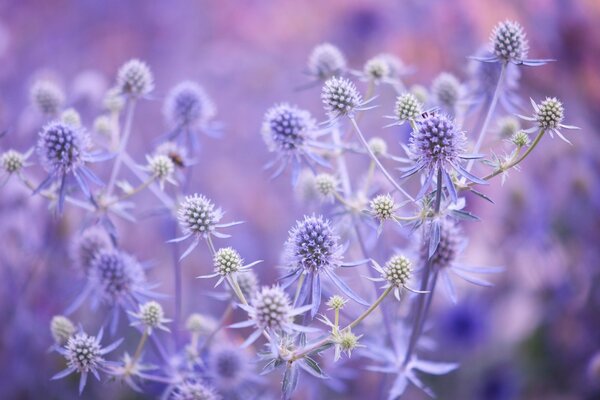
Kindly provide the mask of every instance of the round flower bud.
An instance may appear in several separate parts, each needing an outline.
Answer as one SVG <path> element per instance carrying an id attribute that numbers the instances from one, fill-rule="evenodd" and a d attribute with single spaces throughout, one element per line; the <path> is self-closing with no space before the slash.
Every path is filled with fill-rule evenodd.
<path id="1" fill-rule="evenodd" d="M 500 137 L 505 138 L 510 138 L 521 129 L 519 120 L 511 116 L 505 116 L 507 117 L 500 118 L 498 122 L 498 129 Z"/>
<path id="2" fill-rule="evenodd" d="M 455 164 L 459 159 L 459 155 L 464 152 L 465 140 L 464 134 L 456 128 L 453 122 L 448 118 L 442 115 L 430 114 L 423 120 L 418 122 L 418 128 L 412 132 L 410 142 L 411 150 L 418 158 L 420 163 L 423 163 L 430 168 L 438 167 L 447 164 Z"/>
<path id="3" fill-rule="evenodd" d="M 59 87 L 58 85 L 51 81 L 47 80 L 42 80 L 34 83 L 31 89 L 30 94 L 31 100 L 34 105 L 42 114 L 50 116 L 56 115 L 64 104 L 65 98 L 63 91 Z"/>
<path id="4" fill-rule="evenodd" d="M 105 115 L 101 115 L 94 120 L 93 127 L 94 131 L 99 134 L 106 137 L 110 137 L 112 135 L 113 127 L 109 117 Z"/>
<path id="5" fill-rule="evenodd" d="M 131 256 L 121 251 L 109 249 L 104 249 L 99 251 L 91 262 L 89 273 L 90 280 L 95 291 L 102 300 L 110 304 L 116 304 L 128 299 L 142 285 L 145 280 L 144 272 L 140 264 Z"/>
<path id="6" fill-rule="evenodd" d="M 242 273 L 238 274 L 236 277 L 237 282 L 245 298 L 252 298 L 258 290 L 258 278 L 256 274 L 251 270 L 247 270 Z"/>
<path id="7" fill-rule="evenodd" d="M 271 287 L 263 287 L 261 291 L 256 293 L 252 301 L 252 311 L 250 316 L 257 324 L 261 329 L 273 329 L 277 331 L 282 331 L 287 323 L 291 323 L 293 319 L 291 315 L 292 310 L 290 298 L 279 285 Z"/>
<path id="8" fill-rule="evenodd" d="M 120 112 L 123 108 L 125 104 L 125 101 L 119 88 L 112 88 L 107 91 L 103 100 L 103 104 L 106 109 L 111 112 L 116 113 Z"/>
<path id="9" fill-rule="evenodd" d="M 60 120 L 65 123 L 77 128 L 81 127 L 81 119 L 80 115 L 76 110 L 72 108 L 69 108 L 62 112 L 62 113 L 60 117 Z"/>
<path id="10" fill-rule="evenodd" d="M 215 206 L 205 195 L 194 194 L 185 197 L 184 201 L 180 204 L 178 212 L 178 220 L 185 232 L 198 235 L 207 236 L 214 230 L 216 225 L 222 216 L 219 210 L 215 210 Z"/>
<path id="11" fill-rule="evenodd" d="M 65 348 L 67 361 L 70 368 L 74 368 L 78 373 L 86 373 L 91 371 L 95 371 L 102 362 L 102 350 L 96 338 L 85 333 L 78 333 L 75 335 L 70 337 Z"/>
<path id="12" fill-rule="evenodd" d="M 359 342 L 359 338 L 354 334 L 351 331 L 345 330 L 341 332 L 340 331 L 337 341 L 340 347 L 340 350 L 345 352 L 349 354 L 357 347 Z"/>
<path id="13" fill-rule="evenodd" d="M 510 140 L 515 146 L 520 148 L 523 147 L 529 146 L 530 142 L 531 142 L 529 136 L 526 132 L 521 130 L 522 131 L 515 132 L 510 139 Z"/>
<path id="14" fill-rule="evenodd" d="M 341 310 L 347 302 L 348 301 L 341 296 L 339 295 L 334 295 L 332 296 L 331 296 L 327 303 L 327 305 L 330 309 L 337 310 Z"/>
<path id="15" fill-rule="evenodd" d="M 148 301 L 140 306 L 140 309 L 137 315 L 141 323 L 146 327 L 152 329 L 157 328 L 162 325 L 163 322 L 165 322 L 164 316 L 164 312 L 162 306 L 158 302 L 154 301 Z"/>
<path id="16" fill-rule="evenodd" d="M 422 104 L 418 101 L 416 96 L 411 93 L 405 93 L 397 97 L 395 108 L 395 114 L 396 118 L 400 121 L 405 121 L 414 120 L 418 118 L 422 113 Z"/>
<path id="17" fill-rule="evenodd" d="M 208 95 L 202 87 L 194 82 L 188 81 L 184 81 L 172 88 L 165 101 L 163 111 L 168 122 L 174 127 L 179 128 L 206 122 L 216 115 L 216 107 Z"/>
<path id="18" fill-rule="evenodd" d="M 295 269 L 299 267 L 303 268 L 308 272 L 318 272 L 324 268 L 334 268 L 340 265 L 340 254 L 341 249 L 338 243 L 338 238 L 334 233 L 328 220 L 324 220 L 322 216 L 305 216 L 304 220 L 297 222 L 295 227 L 291 230 L 285 246 L 289 267 Z"/>
<path id="19" fill-rule="evenodd" d="M 271 151 L 279 151 L 285 153 L 292 153 L 300 151 L 311 134 L 316 131 L 316 122 L 308 111 L 286 103 L 282 103 L 271 107 L 265 114 L 262 127 L 262 132 L 263 138 Z"/>
<path id="20" fill-rule="evenodd" d="M 494 29 L 491 36 L 491 40 L 494 53 L 499 59 L 505 62 L 519 62 L 527 57 L 528 47 L 526 36 L 521 26 L 517 22 L 509 21 L 505 21 L 498 24 Z"/>
<path id="21" fill-rule="evenodd" d="M 243 260 L 238 252 L 234 249 L 230 247 L 218 249 L 213 258 L 214 270 L 222 276 L 226 276 L 230 274 L 238 271 L 243 265 Z"/>
<path id="22" fill-rule="evenodd" d="M 165 180 L 173 175 L 175 167 L 173 161 L 169 156 L 165 155 L 157 155 L 148 157 L 148 168 L 154 176 L 161 180 Z"/>
<path id="23" fill-rule="evenodd" d="M 370 208 L 372 213 L 375 217 L 381 221 L 387 220 L 393 218 L 396 207 L 395 201 L 393 199 L 388 193 L 384 195 L 379 195 L 372 199 L 370 203 Z"/>
<path id="24" fill-rule="evenodd" d="M 383 61 L 387 64 L 388 76 L 393 77 L 397 77 L 403 73 L 405 69 L 404 64 L 400 58 L 395 55 L 387 53 L 381 53 L 376 58 Z"/>
<path id="25" fill-rule="evenodd" d="M 62 345 L 68 341 L 70 337 L 74 334 L 76 330 L 74 325 L 71 320 L 64 316 L 60 315 L 55 315 L 52 319 L 50 324 L 50 328 L 52 336 L 56 344 Z"/>
<path id="26" fill-rule="evenodd" d="M 363 72 L 369 79 L 377 82 L 381 80 L 390 76 L 391 72 L 389 63 L 384 59 L 378 56 L 373 58 L 372 58 L 366 62 L 364 67 Z"/>
<path id="27" fill-rule="evenodd" d="M 39 135 L 37 146 L 37 151 L 46 170 L 51 173 L 58 172 L 62 174 L 68 173 L 75 167 L 83 162 L 82 155 L 88 143 L 86 135 L 84 131 L 71 125 L 56 121 L 48 124 L 43 128 Z"/>
<path id="28" fill-rule="evenodd" d="M 173 390 L 170 398 L 168 399 L 175 400 L 218 400 L 222 398 L 211 388 L 198 382 L 189 381 L 185 381 L 177 385 Z"/>
<path id="29" fill-rule="evenodd" d="M 333 77 L 326 81 L 322 89 L 321 98 L 326 111 L 331 118 L 335 118 L 351 114 L 362 102 L 362 98 L 354 84 L 349 79 Z"/>
<path id="30" fill-rule="evenodd" d="M 387 154 L 387 144 L 384 139 L 383 139 L 379 137 L 372 137 L 368 142 L 369 147 L 372 152 L 376 155 L 378 155 L 378 156 Z"/>
<path id="31" fill-rule="evenodd" d="M 412 270 L 412 264 L 410 260 L 404 256 L 400 255 L 395 255 L 389 259 L 384 268 L 384 277 L 392 286 L 397 287 L 404 287 L 408 281 L 411 276 Z"/>
<path id="32" fill-rule="evenodd" d="M 93 226 L 86 229 L 80 234 L 75 235 L 71 245 L 70 252 L 71 258 L 77 267 L 87 274 L 91 268 L 92 262 L 98 253 L 102 250 L 109 250 L 113 247 L 111 241 L 105 230 L 97 226 Z"/>
<path id="33" fill-rule="evenodd" d="M 564 117 L 564 109 L 562 103 L 556 98 L 551 98 L 547 97 L 542 103 L 538 105 L 538 109 L 535 114 L 535 118 L 538 124 L 541 129 L 557 129 L 561 123 Z"/>
<path id="34" fill-rule="evenodd" d="M 443 72 L 435 78 L 432 84 L 431 92 L 437 104 L 447 112 L 454 113 L 461 96 L 461 83 L 455 76 L 447 72 Z"/>
<path id="35" fill-rule="evenodd" d="M 24 167 L 25 163 L 25 155 L 17 151 L 11 149 L 3 153 L 0 157 L 0 164 L 3 170 L 10 174 L 18 172 Z"/>
<path id="36" fill-rule="evenodd" d="M 153 76 L 147 64 L 137 59 L 134 59 L 127 62 L 119 69 L 117 77 L 117 86 L 121 94 L 125 94 L 134 97 L 138 97 L 146 95 L 152 91 L 154 87 Z"/>
<path id="37" fill-rule="evenodd" d="M 417 84 L 410 87 L 410 93 L 414 95 L 418 102 L 422 104 L 426 104 L 429 97 L 429 93 L 426 87 Z"/>
<path id="38" fill-rule="evenodd" d="M 440 226 L 440 240 L 437 248 L 431 260 L 431 267 L 439 269 L 451 266 L 455 261 L 460 251 L 461 245 L 463 242 L 463 237 L 460 230 L 452 221 L 444 220 Z M 422 240 L 420 251 L 422 260 L 427 260 L 429 253 L 428 240 Z"/>
<path id="39" fill-rule="evenodd" d="M 320 79 L 326 79 L 330 77 L 341 73 L 346 67 L 346 61 L 344 56 L 340 50 L 335 46 L 329 43 L 325 43 L 315 47 L 309 57 L 308 64 L 308 70 L 310 74 L 316 76 Z"/>
<path id="40" fill-rule="evenodd" d="M 333 194 L 336 190 L 337 182 L 334 176 L 330 174 L 324 173 L 320 173 L 315 178 L 315 184 L 318 192 L 323 196 L 329 196 Z"/>
<path id="41" fill-rule="evenodd" d="M 193 313 L 187 318 L 185 326 L 188 331 L 194 334 L 203 335 L 209 334 L 213 332 L 217 325 L 216 321 L 210 317 L 197 313 Z"/>

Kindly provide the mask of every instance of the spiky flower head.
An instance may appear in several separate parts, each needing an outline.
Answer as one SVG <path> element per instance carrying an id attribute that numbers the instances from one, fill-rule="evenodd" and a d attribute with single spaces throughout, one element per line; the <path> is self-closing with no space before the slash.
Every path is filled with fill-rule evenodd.
<path id="1" fill-rule="evenodd" d="M 293 269 L 301 268 L 308 272 L 319 272 L 324 269 L 338 267 L 341 262 L 341 248 L 338 242 L 338 238 L 335 234 L 331 226 L 329 221 L 320 216 L 305 216 L 303 220 L 297 221 L 296 226 L 290 231 L 288 239 L 285 246 L 288 260 L 289 267 Z"/>
<path id="2" fill-rule="evenodd" d="M 386 155 L 387 153 L 388 148 L 387 144 L 383 138 L 377 137 L 372 137 L 368 142 L 369 147 L 372 152 L 377 156 Z"/>
<path id="3" fill-rule="evenodd" d="M 252 306 L 250 316 L 261 329 L 272 329 L 276 331 L 283 331 L 288 324 L 292 323 L 293 319 L 291 302 L 289 297 L 280 286 L 273 286 L 271 287 L 263 287 L 261 291 L 257 292 L 251 302 Z"/>
<path id="4" fill-rule="evenodd" d="M 454 122 L 444 115 L 438 114 L 431 114 L 418 123 L 418 128 L 412 132 L 410 142 L 411 150 L 418 158 L 418 164 L 424 164 L 431 168 L 436 168 L 447 163 L 452 164 L 457 162 L 460 154 L 464 151 L 465 143 L 465 139 L 464 134 L 455 127 Z"/>
<path id="5" fill-rule="evenodd" d="M 193 381 L 186 381 L 177 385 L 172 392 L 170 398 L 172 400 L 220 400 L 221 398 L 212 388 L 199 382 Z"/>
<path id="6" fill-rule="evenodd" d="M 175 171 L 175 165 L 170 157 L 166 155 L 159 154 L 155 155 L 146 157 L 148 163 L 147 168 L 154 177 L 159 180 L 161 186 L 163 186 L 165 181 L 170 181 L 171 183 L 175 183 L 172 178 Z"/>
<path id="7" fill-rule="evenodd" d="M 94 121 L 93 126 L 93 130 L 97 133 L 108 138 L 111 137 L 113 130 L 113 125 L 110 119 L 107 115 L 102 115 L 97 117 Z"/>
<path id="8" fill-rule="evenodd" d="M 535 118 L 539 127 L 542 129 L 558 129 L 563 121 L 564 115 L 564 108 L 561 102 L 557 98 L 553 97 L 553 98 L 548 97 L 537 106 L 538 108 L 535 113 Z"/>
<path id="9" fill-rule="evenodd" d="M 498 120 L 498 128 L 499 136 L 503 138 L 511 138 L 515 134 L 521 129 L 521 125 L 518 119 L 512 116 L 506 116 Z"/>
<path id="10" fill-rule="evenodd" d="M 346 353 L 348 357 L 352 357 L 351 356 L 352 351 L 359 347 L 363 347 L 359 344 L 359 340 L 362 336 L 357 336 L 349 330 L 342 330 L 334 333 L 333 338 L 335 345 L 335 349 L 334 360 L 336 361 L 340 359 L 342 352 Z"/>
<path id="11" fill-rule="evenodd" d="M 322 89 L 321 97 L 325 110 L 332 119 L 352 114 L 362 103 L 362 98 L 354 84 L 350 80 L 343 78 L 333 77 L 326 81 Z"/>
<path id="12" fill-rule="evenodd" d="M 270 108 L 265 114 L 262 127 L 262 134 L 265 142 L 271 151 L 278 151 L 287 154 L 294 154 L 300 152 L 303 148 L 307 140 L 311 138 L 316 130 L 316 122 L 309 112 L 287 103 L 281 103 Z"/>
<path id="13" fill-rule="evenodd" d="M 73 108 L 68 108 L 62 112 L 60 116 L 60 120 L 66 124 L 72 125 L 73 126 L 77 128 L 81 127 L 81 117 L 79 113 Z"/>
<path id="14" fill-rule="evenodd" d="M 257 291 L 259 287 L 258 278 L 256 274 L 252 270 L 248 270 L 243 273 L 237 275 L 236 278 L 238 284 L 245 298 L 252 298 Z"/>
<path id="15" fill-rule="evenodd" d="M 132 59 L 121 66 L 118 72 L 117 79 L 117 86 L 120 93 L 134 97 L 138 97 L 147 95 L 153 90 L 154 86 L 153 76 L 151 71 L 147 64 L 137 59 Z"/>
<path id="16" fill-rule="evenodd" d="M 184 168 L 189 164 L 188 155 L 187 149 L 183 146 L 181 146 L 176 143 L 171 141 L 167 141 L 157 146 L 154 153 L 156 155 L 164 155 L 169 157 L 174 165 L 179 168 Z"/>
<path id="17" fill-rule="evenodd" d="M 416 85 L 412 85 L 410 89 L 410 93 L 414 95 L 418 102 L 422 104 L 426 104 L 429 98 L 429 93 L 426 87 L 422 85 L 414 84 Z"/>
<path id="18" fill-rule="evenodd" d="M 404 121 L 408 121 L 417 119 L 423 112 L 422 105 L 414 94 L 410 93 L 405 93 L 399 96 L 398 95 L 395 105 L 395 116 L 400 122 Z"/>
<path id="19" fill-rule="evenodd" d="M 98 252 L 92 261 L 89 272 L 89 276 L 96 293 L 101 300 L 110 304 L 120 304 L 138 293 L 145 281 L 145 276 L 142 268 L 138 261 L 130 255 L 119 250 L 107 249 L 103 249 Z"/>
<path id="20" fill-rule="evenodd" d="M 325 173 L 320 173 L 315 178 L 315 183 L 317 191 L 323 196 L 331 196 L 336 190 L 337 184 L 337 180 L 333 175 Z"/>
<path id="21" fill-rule="evenodd" d="M 74 235 L 70 249 L 70 254 L 71 258 L 77 267 L 87 274 L 91 268 L 92 262 L 98 253 L 102 250 L 108 250 L 112 248 L 112 243 L 106 231 L 98 226 L 93 226 L 86 229 L 79 234 Z"/>
<path id="22" fill-rule="evenodd" d="M 440 269 L 452 266 L 452 265 L 456 260 L 460 253 L 464 242 L 464 238 L 461 231 L 455 223 L 446 219 L 441 222 L 440 227 L 440 239 L 436 250 L 431 259 L 431 264 L 432 268 Z M 421 260 L 427 260 L 429 253 L 428 241 L 422 238 L 420 248 Z"/>
<path id="23" fill-rule="evenodd" d="M 35 82 L 31 88 L 30 95 L 33 105 L 43 114 L 49 116 L 56 116 L 64 104 L 65 99 L 65 95 L 58 85 L 52 81 L 48 80 L 41 80 L 36 82 Z"/>
<path id="24" fill-rule="evenodd" d="M 74 325 L 71 320 L 64 316 L 60 315 L 56 315 L 51 319 L 50 327 L 51 333 L 55 343 L 59 345 L 62 345 L 68 341 L 70 337 L 74 334 L 76 330 Z"/>
<path id="25" fill-rule="evenodd" d="M 214 255 L 213 259 L 214 269 L 218 274 L 222 276 L 226 276 L 239 271 L 243 264 L 243 259 L 237 251 L 231 247 L 227 247 L 225 248 L 220 248 Z"/>
<path id="26" fill-rule="evenodd" d="M 512 135 L 510 139 L 511 143 L 513 143 L 516 147 L 520 147 L 519 148 L 528 146 L 531 142 L 529 136 L 526 131 L 519 130 Z"/>
<path id="27" fill-rule="evenodd" d="M 88 138 L 86 133 L 80 128 L 58 121 L 54 121 L 46 125 L 39 134 L 37 146 L 37 152 L 45 169 L 50 173 L 56 173 L 62 175 L 69 173 L 75 168 L 83 163 L 83 155 L 88 145 Z"/>
<path id="28" fill-rule="evenodd" d="M 310 74 L 324 80 L 332 76 L 342 73 L 346 68 L 346 59 L 340 50 L 335 46 L 329 43 L 323 43 L 323 44 L 316 46 L 310 54 L 308 62 L 308 70 Z"/>
<path id="29" fill-rule="evenodd" d="M 218 323 L 211 317 L 207 316 L 197 313 L 193 313 L 187 319 L 185 325 L 187 330 L 194 334 L 200 335 L 205 334 L 209 334 L 214 331 Z"/>
<path id="30" fill-rule="evenodd" d="M 387 65 L 388 72 L 388 76 L 394 78 L 399 76 L 406 72 L 405 66 L 402 60 L 397 56 L 393 54 L 387 53 L 382 53 L 375 57 L 378 59 L 384 61 Z"/>
<path id="31" fill-rule="evenodd" d="M 525 33 L 523 29 L 519 23 L 507 20 L 497 24 L 491 35 L 491 41 L 494 53 L 499 59 L 506 63 L 511 62 L 520 62 L 527 58 L 528 46 Z"/>
<path id="32" fill-rule="evenodd" d="M 195 82 L 189 81 L 184 81 L 172 88 L 167 97 L 164 104 L 163 112 L 168 122 L 173 126 L 178 128 L 191 126 L 204 123 L 215 117 L 217 111 L 214 103 L 203 88 Z"/>
<path id="33" fill-rule="evenodd" d="M 411 276 L 412 272 L 412 264 L 410 260 L 406 257 L 402 255 L 394 255 L 388 260 L 383 269 L 384 273 L 384 277 L 392 286 L 397 287 L 404 287 L 408 282 Z"/>
<path id="34" fill-rule="evenodd" d="M 450 113 L 454 113 L 458 103 L 462 95 L 462 87 L 460 81 L 452 74 L 445 72 L 443 72 L 437 76 L 432 83 L 431 92 L 437 104 L 444 110 Z"/>
<path id="35" fill-rule="evenodd" d="M 75 368 L 78 373 L 85 373 L 96 370 L 103 361 L 100 344 L 96 337 L 80 332 L 69 338 L 66 346 L 68 366 Z"/>
<path id="36" fill-rule="evenodd" d="M 1 168 L 9 174 L 17 173 L 25 166 L 26 156 L 22 153 L 11 149 L 3 153 L 0 157 L 0 164 Z"/>
<path id="37" fill-rule="evenodd" d="M 330 309 L 335 310 L 340 310 L 344 307 L 348 300 L 339 295 L 334 295 L 329 298 L 327 305 Z"/>
<path id="38" fill-rule="evenodd" d="M 164 324 L 171 321 L 164 317 L 164 312 L 162 307 L 157 301 L 149 301 L 141 305 L 140 305 L 138 313 L 129 313 L 134 317 L 135 321 L 131 324 L 142 326 L 150 334 L 153 329 L 161 329 L 165 331 L 170 331 Z"/>
<path id="39" fill-rule="evenodd" d="M 364 75 L 371 81 L 378 82 L 386 78 L 390 77 L 392 72 L 389 64 L 387 60 L 379 56 L 377 56 L 368 60 L 365 64 L 363 70 Z"/>
<path id="40" fill-rule="evenodd" d="M 210 354 L 208 363 L 209 367 L 210 375 L 214 378 L 216 387 L 230 391 L 243 383 L 246 378 L 250 361 L 244 351 L 238 348 L 234 348 L 229 346 L 219 345 Z"/>
<path id="41" fill-rule="evenodd" d="M 179 207 L 178 214 L 179 223 L 184 231 L 189 234 L 193 234 L 206 237 L 211 234 L 222 217 L 222 210 L 216 209 L 212 201 L 203 195 L 196 193 L 185 198 Z"/>
<path id="42" fill-rule="evenodd" d="M 393 218 L 396 210 L 397 206 L 393 198 L 388 193 L 383 195 L 379 195 L 372 199 L 370 203 L 370 211 L 375 217 L 381 221 L 387 220 Z"/>

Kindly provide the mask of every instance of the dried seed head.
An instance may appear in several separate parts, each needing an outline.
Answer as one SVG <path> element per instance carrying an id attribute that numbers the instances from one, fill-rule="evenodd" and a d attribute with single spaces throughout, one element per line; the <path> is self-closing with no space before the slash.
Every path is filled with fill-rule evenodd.
<path id="1" fill-rule="evenodd" d="M 541 129 L 557 129 L 561 123 L 564 117 L 564 109 L 562 103 L 556 98 L 551 98 L 547 97 L 542 103 L 538 105 L 538 109 L 535 114 L 535 118 L 538 124 Z"/>
<path id="2" fill-rule="evenodd" d="M 409 259 L 402 255 L 395 255 L 389 259 L 385 265 L 384 270 L 384 277 L 392 286 L 400 288 L 404 287 L 410 278 L 412 273 L 412 264 Z"/>
<path id="3" fill-rule="evenodd" d="M 326 81 L 322 89 L 321 98 L 326 111 L 331 118 L 335 118 L 351 114 L 362 104 L 362 98 L 354 84 L 349 79 L 334 77 Z"/>
<path id="4" fill-rule="evenodd" d="M 309 57 L 308 66 L 308 70 L 310 74 L 324 80 L 332 76 L 337 75 L 344 71 L 346 68 L 346 61 L 344 56 L 340 50 L 335 46 L 329 43 L 325 43 L 315 47 Z"/>
<path id="5" fill-rule="evenodd" d="M 218 249 L 213 258 L 214 270 L 222 276 L 226 276 L 236 272 L 243 266 L 243 260 L 238 252 L 234 249 L 230 247 Z"/>
<path id="6" fill-rule="evenodd" d="M 423 112 L 422 105 L 414 94 L 410 93 L 405 93 L 397 97 L 395 108 L 395 114 L 396 118 L 400 121 L 408 121 L 417 119 Z"/>
<path id="7" fill-rule="evenodd" d="M 60 315 L 55 315 L 51 321 L 50 328 L 52 336 L 56 344 L 62 345 L 68 341 L 70 337 L 74 334 L 76 330 L 74 325 L 71 320 L 64 316 Z"/>
<path id="8" fill-rule="evenodd" d="M 121 94 L 125 94 L 134 97 L 139 97 L 149 94 L 154 88 L 153 76 L 151 71 L 147 64 L 137 59 L 132 59 L 124 64 L 118 71 L 117 80 L 117 86 Z"/>
<path id="9" fill-rule="evenodd" d="M 43 114 L 49 116 L 56 116 L 65 102 L 65 97 L 63 92 L 56 83 L 48 80 L 41 80 L 34 83 L 31 89 L 30 94 L 31 100 L 34 106 Z"/>
<path id="10" fill-rule="evenodd" d="M 527 58 L 528 45 L 524 31 L 519 23 L 507 20 L 498 24 L 494 29 L 491 36 L 491 40 L 494 53 L 499 59 L 505 62 L 519 62 L 526 58 Z"/>
<path id="11" fill-rule="evenodd" d="M 271 287 L 263 287 L 261 291 L 256 293 L 252 301 L 252 308 L 251 317 L 261 329 L 273 329 L 279 331 L 284 330 L 285 325 L 292 322 L 293 318 L 291 314 L 292 310 L 290 298 L 278 285 Z"/>
<path id="12" fill-rule="evenodd" d="M 372 199 L 370 203 L 370 208 L 372 213 L 375 217 L 381 221 L 384 221 L 393 218 L 396 208 L 396 204 L 390 194 L 386 194 L 384 195 L 379 195 Z"/>

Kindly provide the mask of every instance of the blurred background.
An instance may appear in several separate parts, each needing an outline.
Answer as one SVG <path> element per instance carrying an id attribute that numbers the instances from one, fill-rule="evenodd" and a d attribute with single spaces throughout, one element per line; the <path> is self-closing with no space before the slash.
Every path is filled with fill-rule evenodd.
<path id="1" fill-rule="evenodd" d="M 462 362 L 460 370 L 430 381 L 440 399 L 600 399 L 600 293 L 598 289 L 600 248 L 600 2 L 593 0 L 519 0 L 291 1 L 121 1 L 7 0 L 0 2 L 0 129 L 8 132 L 0 141 L 0 149 L 26 150 L 34 144 L 41 122 L 29 106 L 29 88 L 36 78 L 49 76 L 64 88 L 70 106 L 76 107 L 88 127 L 100 113 L 103 94 L 113 85 L 117 69 L 131 57 L 147 61 L 155 76 L 156 88 L 151 99 L 138 105 L 130 151 L 140 163 L 153 148 L 153 139 L 166 132 L 161 103 L 171 86 L 187 78 L 199 82 L 214 99 L 225 133 L 221 139 L 203 137 L 191 190 L 206 194 L 225 210 L 228 218 L 247 222 L 234 230 L 231 242 L 247 260 L 265 259 L 258 271 L 264 284 L 275 282 L 282 246 L 295 220 L 316 209 L 298 203 L 287 175 L 272 182 L 262 166 L 271 159 L 259 133 L 264 111 L 276 102 L 289 101 L 309 110 L 320 120 L 324 120 L 318 87 L 303 91 L 293 90 L 306 82 L 306 60 L 314 45 L 327 41 L 340 47 L 352 67 L 360 70 L 367 59 L 381 52 L 392 52 L 416 70 L 405 82 L 427 86 L 440 71 L 449 71 L 465 81 L 468 77 L 467 58 L 485 44 L 495 23 L 508 18 L 520 21 L 529 37 L 532 58 L 553 58 L 558 61 L 539 68 L 523 68 L 519 93 L 526 101 L 523 113 L 529 113 L 528 98 L 559 97 L 567 109 L 565 122 L 582 128 L 567 132 L 574 146 L 547 137 L 519 171 L 513 171 L 504 185 L 497 181 L 484 190 L 496 204 L 469 197 L 469 208 L 483 219 L 465 226 L 471 242 L 463 258 L 471 264 L 506 266 L 493 289 L 464 291 L 456 308 L 441 300 L 435 304 L 430 335 L 440 343 L 437 358 Z M 50 318 L 67 307 L 82 287 L 70 268 L 68 240 L 79 227 L 82 216 L 72 209 L 61 220 L 51 217 L 43 200 L 32 197 L 16 183 L 0 188 L 0 396 L 5 399 L 76 399 L 75 381 L 49 382 L 51 376 L 63 368 L 61 357 L 46 352 L 52 341 L 48 328 Z M 160 292 L 173 293 L 173 283 L 169 248 L 162 244 L 172 233 L 166 220 L 148 217 L 135 224 L 118 222 L 125 249 L 155 264 L 149 279 L 161 283 Z M 184 315 L 197 311 L 218 315 L 224 304 L 201 294 L 210 285 L 193 278 L 211 267 L 208 255 L 200 250 L 184 261 Z M 368 136 L 381 135 L 397 153 L 407 138 L 406 128 L 382 129 L 381 116 L 392 114 L 394 92 L 380 88 L 379 107 L 364 120 Z M 323 390 L 317 398 L 372 398 L 371 384 L 380 378 L 359 368 L 359 377 L 350 382 L 344 395 Z M 84 308 L 76 317 L 92 332 L 100 322 Z M 92 383 L 83 398 L 107 398 L 105 386 Z M 110 385 L 112 398 L 137 398 L 133 391 Z M 378 247 L 395 246 L 394 230 L 390 230 Z M 138 207 L 148 210 L 154 200 L 148 195 Z M 406 397 L 418 399 L 425 395 L 411 389 Z M 353 171 L 366 167 L 357 159 Z M 501 140 L 489 143 L 502 149 Z"/>

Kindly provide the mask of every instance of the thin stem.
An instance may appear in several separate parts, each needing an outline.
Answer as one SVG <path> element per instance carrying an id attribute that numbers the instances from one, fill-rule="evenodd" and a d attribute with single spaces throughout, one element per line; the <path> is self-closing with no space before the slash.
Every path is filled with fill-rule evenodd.
<path id="1" fill-rule="evenodd" d="M 151 177 L 137 187 L 136 188 L 120 197 L 108 202 L 108 203 L 103 206 L 107 208 L 111 206 L 129 198 L 140 192 L 146 188 L 154 182 L 156 178 L 155 176 L 151 176 Z"/>
<path id="2" fill-rule="evenodd" d="M 361 322 L 378 307 L 385 298 L 392 290 L 394 286 L 389 286 L 368 309 L 363 312 L 360 316 L 344 328 L 343 330 L 351 330 Z"/>
<path id="3" fill-rule="evenodd" d="M 399 191 L 403 194 L 410 200 L 414 202 L 414 198 L 403 189 L 394 179 L 372 151 L 361 131 L 354 117 L 350 117 L 353 126 L 361 142 L 373 161 L 374 161 L 380 170 L 392 185 Z"/>
<path id="4" fill-rule="evenodd" d="M 351 211 L 355 211 L 356 207 L 351 204 L 345 199 L 336 191 L 334 191 L 333 194 L 336 199 L 343 205 Z"/>
<path id="5" fill-rule="evenodd" d="M 212 255 L 214 256 L 216 253 L 216 251 L 214 245 L 212 241 L 212 239 L 210 233 L 207 237 L 207 244 Z"/>
<path id="6" fill-rule="evenodd" d="M 369 189 L 373 176 L 376 165 L 374 161 L 372 160 L 371 160 L 368 168 L 367 175 L 363 189 L 364 193 L 368 193 Z"/>
<path id="7" fill-rule="evenodd" d="M 131 370 L 137 363 L 141 355 L 142 350 L 144 346 L 149 335 L 149 330 L 148 328 L 144 328 L 144 330 L 137 347 L 133 356 L 127 368 L 128 373 L 127 374 L 131 372 Z"/>
<path id="8" fill-rule="evenodd" d="M 496 107 L 499 97 L 506 70 L 506 63 L 502 63 L 501 69 L 497 83 L 484 121 L 478 136 L 473 152 L 474 154 L 478 154 L 480 150 L 488 130 L 489 123 L 490 123 Z M 471 171 L 475 161 L 475 159 L 470 159 L 466 167 L 467 171 Z"/>
<path id="9" fill-rule="evenodd" d="M 232 289 L 238 298 L 244 305 L 248 305 L 248 303 L 239 285 L 235 276 L 234 275 L 230 275 L 226 279 Z"/>
<path id="10" fill-rule="evenodd" d="M 141 182 L 145 182 L 148 178 L 147 174 L 140 170 L 139 168 L 130 156 L 125 152 L 123 154 L 123 162 L 128 168 Z M 163 191 L 159 188 L 153 183 L 149 185 L 149 188 L 152 192 L 163 204 L 166 208 L 170 209 L 174 206 L 174 201 Z"/>
<path id="11" fill-rule="evenodd" d="M 342 152 L 340 151 L 336 156 L 338 167 L 338 171 L 339 173 L 343 191 L 346 196 L 350 196 L 352 192 L 351 183 L 346 162 Z M 333 142 L 336 147 L 341 147 L 342 143 L 340 135 L 339 125 L 336 123 L 332 130 L 332 136 Z"/>
<path id="12" fill-rule="evenodd" d="M 65 201 L 76 206 L 81 208 L 87 211 L 94 212 L 97 210 L 93 205 L 86 203 L 67 195 L 65 198 Z M 37 186 L 35 185 L 20 172 L 18 172 L 18 176 L 21 182 L 31 190 L 34 191 L 37 189 Z M 44 191 L 40 191 L 39 194 L 49 200 L 54 201 L 56 200 L 56 196 L 54 194 Z"/>
<path id="13" fill-rule="evenodd" d="M 172 250 L 172 259 L 174 276 L 175 296 L 175 304 L 174 327 L 174 338 L 176 347 L 179 348 L 180 342 L 181 316 L 182 316 L 182 298 L 183 294 L 182 283 L 182 273 L 179 249 L 179 243 L 173 243 Z M 177 229 L 177 224 L 172 222 L 173 230 L 173 237 L 175 237 Z"/>
<path id="14" fill-rule="evenodd" d="M 118 147 L 116 159 L 115 160 L 106 192 L 108 197 L 111 195 L 114 188 L 115 183 L 123 161 L 123 154 L 125 151 L 131 132 L 134 111 L 135 109 L 136 100 L 132 98 L 128 100 L 124 127 L 123 131 L 123 135 Z"/>

